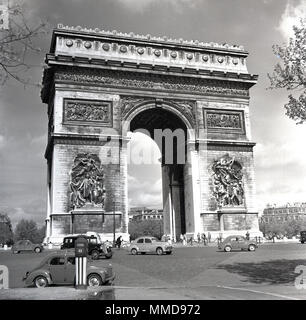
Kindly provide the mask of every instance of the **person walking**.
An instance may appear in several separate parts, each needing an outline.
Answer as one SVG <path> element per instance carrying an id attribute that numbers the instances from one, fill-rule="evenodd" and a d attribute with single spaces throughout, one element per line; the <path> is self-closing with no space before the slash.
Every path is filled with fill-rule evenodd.
<path id="1" fill-rule="evenodd" d="M 193 246 L 193 236 L 191 236 L 189 242 L 190 240 L 190 245 Z"/>
<path id="2" fill-rule="evenodd" d="M 205 247 L 207 244 L 207 238 L 205 232 L 203 235 L 203 240 Z"/>
<path id="3" fill-rule="evenodd" d="M 201 240 L 201 236 L 199 232 L 198 231 L 197 238 L 198 244 L 200 244 Z"/>
<path id="4" fill-rule="evenodd" d="M 120 249 L 122 241 L 122 236 L 119 236 L 116 241 L 116 248 L 117 246 L 119 250 Z"/>
<path id="5" fill-rule="evenodd" d="M 185 233 L 183 236 L 183 245 L 186 246 L 187 244 L 187 237 Z"/>
<path id="6" fill-rule="evenodd" d="M 250 235 L 248 231 L 247 230 L 246 236 L 246 240 L 250 240 Z"/>
<path id="7" fill-rule="evenodd" d="M 211 241 L 211 235 L 209 231 L 208 233 L 208 243 L 212 242 Z"/>
<path id="8" fill-rule="evenodd" d="M 180 241 L 183 245 L 183 241 L 184 239 L 183 234 L 180 234 Z"/>

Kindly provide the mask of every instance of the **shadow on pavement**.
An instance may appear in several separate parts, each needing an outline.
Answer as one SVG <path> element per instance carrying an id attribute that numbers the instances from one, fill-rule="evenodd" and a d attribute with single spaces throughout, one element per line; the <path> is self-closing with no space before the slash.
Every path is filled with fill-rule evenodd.
<path id="1" fill-rule="evenodd" d="M 243 280 L 243 282 L 249 282 L 259 284 L 263 283 L 276 284 L 288 284 L 293 282 L 298 275 L 298 274 L 294 272 L 296 267 L 299 265 L 303 265 L 306 266 L 306 259 L 292 260 L 280 259 L 278 260 L 265 261 L 257 263 L 245 263 L 223 264 L 219 265 L 214 268 L 218 269 L 222 269 L 228 271 L 226 272 L 235 273 L 248 279 Z"/>

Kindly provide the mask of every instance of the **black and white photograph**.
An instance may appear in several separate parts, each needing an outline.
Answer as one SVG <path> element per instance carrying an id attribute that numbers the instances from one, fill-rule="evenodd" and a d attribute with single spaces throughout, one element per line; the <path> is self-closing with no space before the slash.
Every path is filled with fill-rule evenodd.
<path id="1" fill-rule="evenodd" d="M 100 314 L 105 319 L 130 317 L 141 319 L 151 316 L 203 316 L 205 312 L 200 302 L 204 300 L 285 300 L 306 300 L 306 0 L 17 0 L 0 0 L 0 300 L 60 300 L 99 300 Z M 141 308 L 140 302 L 151 302 Z"/>

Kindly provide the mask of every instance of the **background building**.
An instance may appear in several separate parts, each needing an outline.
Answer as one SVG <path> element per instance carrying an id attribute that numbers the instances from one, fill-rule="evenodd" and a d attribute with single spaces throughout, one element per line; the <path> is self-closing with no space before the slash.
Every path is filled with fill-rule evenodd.
<path id="1" fill-rule="evenodd" d="M 155 220 L 163 220 L 163 210 L 161 209 L 150 209 L 146 207 L 134 207 L 129 209 L 129 221 L 133 220 L 135 221 L 152 219 Z"/>
<path id="2" fill-rule="evenodd" d="M 280 206 L 273 205 L 269 205 L 264 209 L 263 214 L 261 218 L 261 222 L 271 223 L 272 222 L 283 222 L 291 220 L 300 220 L 305 219 L 306 215 L 306 203 L 292 203 L 294 204 L 287 203 L 286 205 Z"/>

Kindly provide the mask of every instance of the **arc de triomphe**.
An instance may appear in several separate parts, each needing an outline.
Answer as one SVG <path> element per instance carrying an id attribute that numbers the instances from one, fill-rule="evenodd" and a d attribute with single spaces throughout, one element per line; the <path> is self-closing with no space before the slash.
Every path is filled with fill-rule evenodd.
<path id="1" fill-rule="evenodd" d="M 174 237 L 184 233 L 190 236 L 210 232 L 212 238 L 222 235 L 250 232 L 253 236 L 259 234 L 255 194 L 253 148 L 255 144 L 251 139 L 249 112 L 249 90 L 257 81 L 257 76 L 248 73 L 246 63 L 247 53 L 241 46 L 221 45 L 196 41 L 189 41 L 108 31 L 59 26 L 53 32 L 50 51 L 46 56 L 46 67 L 43 78 L 42 101 L 48 105 L 48 143 L 45 155 L 48 166 L 47 240 L 53 243 L 60 242 L 65 234 L 92 231 L 100 233 L 102 237 L 111 239 L 114 228 L 116 233 L 128 238 L 128 193 L 127 172 L 129 137 L 128 132 L 144 128 L 151 137 L 158 136 L 161 155 L 164 221 L 164 232 Z"/>

